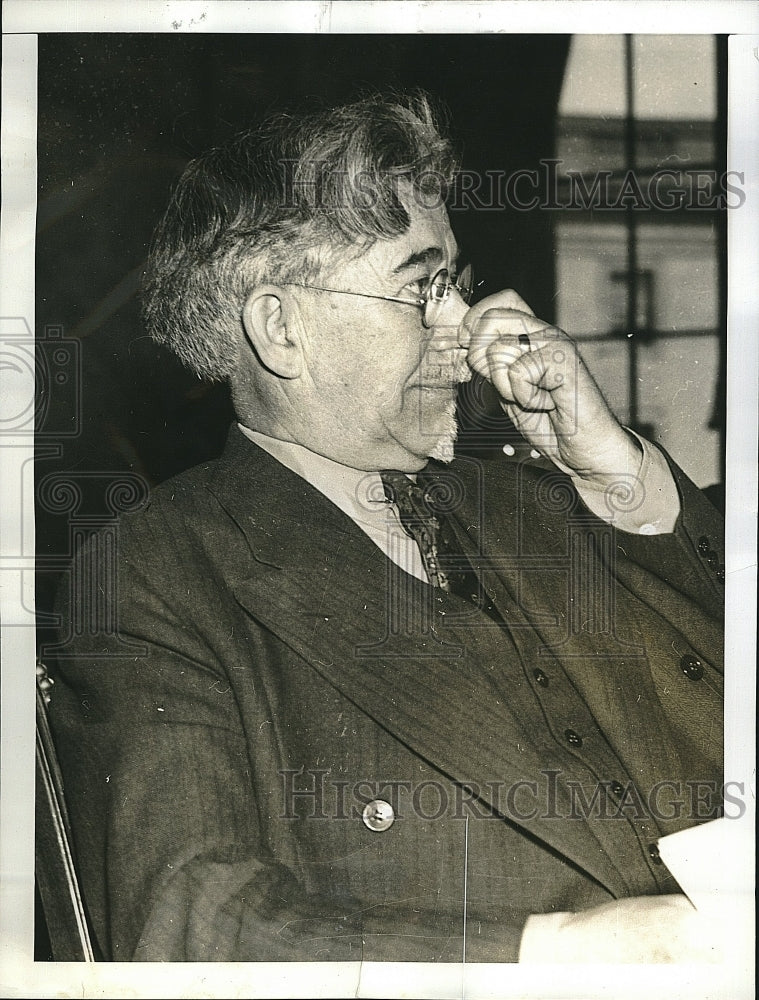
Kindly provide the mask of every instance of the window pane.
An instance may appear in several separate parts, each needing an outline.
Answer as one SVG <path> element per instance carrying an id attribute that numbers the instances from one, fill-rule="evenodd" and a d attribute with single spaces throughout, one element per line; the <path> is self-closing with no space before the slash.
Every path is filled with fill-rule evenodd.
<path id="1" fill-rule="evenodd" d="M 634 35 L 632 42 L 634 66 L 634 105 L 636 118 L 710 120 L 716 118 L 716 76 L 714 70 L 716 55 L 715 38 L 709 35 Z"/>
<path id="2" fill-rule="evenodd" d="M 580 342 L 582 354 L 618 417 L 664 445 L 700 486 L 720 482 L 720 432 L 711 428 L 720 376 L 719 222 L 717 209 L 719 188 L 715 138 L 716 98 L 716 40 L 711 36 L 640 36 L 631 38 L 634 127 L 629 133 L 625 36 L 574 36 L 560 107 L 557 150 L 560 203 L 570 207 L 556 215 L 557 323 Z M 625 190 L 643 210 L 626 211 Z"/>
<path id="3" fill-rule="evenodd" d="M 633 35 L 635 117 L 641 119 L 652 118 L 710 120 L 716 118 L 715 61 L 715 40 L 711 35 Z M 624 35 L 575 35 L 572 40 L 559 109 L 560 116 L 575 115 L 599 117 L 610 116 L 623 118 L 626 113 L 624 46 Z"/>
<path id="4" fill-rule="evenodd" d="M 559 107 L 559 116 L 577 115 L 597 117 L 606 116 L 625 117 L 625 103 L 624 35 L 576 35 L 572 38 Z"/>

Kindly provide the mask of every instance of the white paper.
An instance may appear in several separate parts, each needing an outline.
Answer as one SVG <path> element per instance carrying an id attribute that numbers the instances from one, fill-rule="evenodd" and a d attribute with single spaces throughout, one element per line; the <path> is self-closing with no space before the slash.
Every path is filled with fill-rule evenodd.
<path id="1" fill-rule="evenodd" d="M 727 818 L 720 818 L 661 838 L 658 842 L 660 856 L 697 910 L 714 905 L 718 898 L 726 894 L 738 896 L 751 891 L 753 874 L 750 869 L 751 845 L 746 835 L 746 824 Z"/>
<path id="2" fill-rule="evenodd" d="M 744 821 L 722 818 L 693 827 L 662 838 L 658 842 L 660 856 L 695 908 L 712 922 L 716 934 L 713 941 L 722 948 L 722 960 L 750 969 L 754 948 L 755 919 L 754 872 L 755 863 L 751 829 L 754 824 L 745 822 L 748 817 L 743 817 Z"/>

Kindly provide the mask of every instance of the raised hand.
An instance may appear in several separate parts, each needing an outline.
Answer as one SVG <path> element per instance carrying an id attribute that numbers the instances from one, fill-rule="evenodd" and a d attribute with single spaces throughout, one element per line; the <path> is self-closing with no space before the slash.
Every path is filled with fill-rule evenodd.
<path id="1" fill-rule="evenodd" d="M 502 407 L 526 440 L 568 474 L 604 486 L 623 476 L 637 473 L 641 459 L 641 449 L 634 437 L 618 422 L 584 363 L 574 342 L 563 331 L 540 320 L 515 291 L 507 290 L 484 299 L 468 311 L 462 322 L 462 342 L 468 343 L 468 362 L 472 369 L 490 381 L 499 395 Z"/>

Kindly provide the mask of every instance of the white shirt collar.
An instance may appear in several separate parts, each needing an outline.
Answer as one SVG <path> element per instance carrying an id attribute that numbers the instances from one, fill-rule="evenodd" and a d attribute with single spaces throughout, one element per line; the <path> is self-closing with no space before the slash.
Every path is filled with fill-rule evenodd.
<path id="1" fill-rule="evenodd" d="M 380 474 L 348 467 L 309 450 L 301 445 L 271 437 L 238 424 L 243 434 L 281 463 L 314 486 L 354 520 L 359 522 L 380 519 L 387 522 L 388 507 Z"/>
<path id="2" fill-rule="evenodd" d="M 315 487 L 361 528 L 387 556 L 409 573 L 426 582 L 427 577 L 417 545 L 401 526 L 395 505 L 387 502 L 379 472 L 369 472 L 348 467 L 313 452 L 298 444 L 274 438 L 238 424 L 242 433 L 283 465 Z"/>

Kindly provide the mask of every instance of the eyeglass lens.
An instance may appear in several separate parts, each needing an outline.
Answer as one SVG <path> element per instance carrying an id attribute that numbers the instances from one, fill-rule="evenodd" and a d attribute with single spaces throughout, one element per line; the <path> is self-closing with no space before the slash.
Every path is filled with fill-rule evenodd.
<path id="1" fill-rule="evenodd" d="M 423 321 L 428 328 L 434 325 L 443 304 L 447 299 L 451 289 L 455 288 L 464 302 L 468 303 L 472 297 L 473 287 L 473 273 L 471 265 L 466 265 L 452 282 L 448 270 L 443 268 L 434 275 L 428 292 Z"/>

